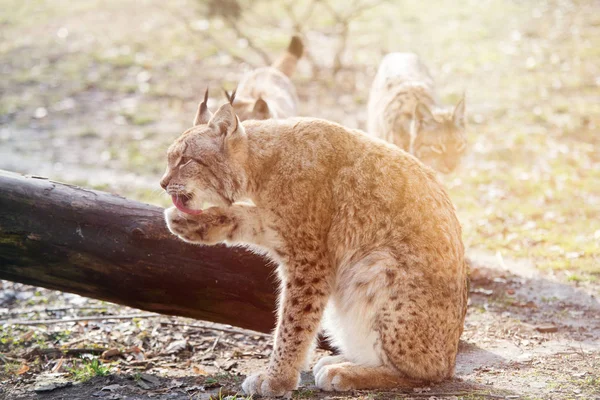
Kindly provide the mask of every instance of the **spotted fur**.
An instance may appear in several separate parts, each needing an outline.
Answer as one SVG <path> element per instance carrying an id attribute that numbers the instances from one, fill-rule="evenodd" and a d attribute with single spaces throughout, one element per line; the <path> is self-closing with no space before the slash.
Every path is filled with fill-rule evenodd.
<path id="1" fill-rule="evenodd" d="M 415 386 L 440 381 L 452 377 L 466 310 L 467 294 L 467 276 L 460 226 L 449 198 L 431 170 L 396 146 L 328 121 L 309 118 L 239 122 L 231 105 L 225 104 L 213 115 L 206 111 L 196 119 L 202 122 L 186 132 L 169 147 L 167 170 L 161 184 L 170 194 L 185 196 L 189 208 L 199 209 L 206 200 L 216 205 L 197 215 L 186 214 L 173 207 L 165 210 L 166 222 L 171 232 L 187 242 L 205 244 L 245 245 L 270 256 L 276 263 L 281 284 L 274 348 L 266 371 L 249 376 L 242 385 L 245 393 L 269 396 L 282 396 L 297 388 L 301 371 L 305 366 L 318 331 L 323 328 L 341 355 L 322 359 L 314 368 L 317 386 L 324 390 L 343 390 Z"/>
<path id="2" fill-rule="evenodd" d="M 414 53 L 391 53 L 386 56 L 381 63 L 371 88 L 368 106 L 368 133 L 393 143 L 414 155 L 426 164 L 441 172 L 449 173 L 457 167 L 467 148 L 465 133 L 465 99 L 461 99 L 453 109 L 441 107 L 435 95 L 434 82 L 427 68 Z"/>

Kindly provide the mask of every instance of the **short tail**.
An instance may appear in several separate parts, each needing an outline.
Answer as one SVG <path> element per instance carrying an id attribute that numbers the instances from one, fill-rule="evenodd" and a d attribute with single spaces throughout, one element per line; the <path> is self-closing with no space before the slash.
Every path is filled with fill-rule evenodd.
<path id="1" fill-rule="evenodd" d="M 291 40 L 289 45 L 285 53 L 280 56 L 273 64 L 272 66 L 280 70 L 286 75 L 290 77 L 294 74 L 298 60 L 300 59 L 303 53 L 304 49 L 304 45 L 300 37 L 296 35 L 294 35 Z"/>

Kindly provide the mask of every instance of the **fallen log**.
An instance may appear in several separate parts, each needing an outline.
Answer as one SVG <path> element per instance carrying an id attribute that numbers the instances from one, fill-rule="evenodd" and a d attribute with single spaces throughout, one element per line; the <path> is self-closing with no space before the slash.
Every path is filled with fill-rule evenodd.
<path id="1" fill-rule="evenodd" d="M 37 177 L 25 177 L 18 174 L 0 171 L 0 279 L 7 280 L 64 291 L 159 313 L 183 316 L 231 325 L 263 332 L 271 332 L 275 322 L 275 281 L 268 260 L 240 248 L 194 246 L 180 241 L 167 230 L 163 218 L 163 209 L 104 192 L 86 189 Z"/>

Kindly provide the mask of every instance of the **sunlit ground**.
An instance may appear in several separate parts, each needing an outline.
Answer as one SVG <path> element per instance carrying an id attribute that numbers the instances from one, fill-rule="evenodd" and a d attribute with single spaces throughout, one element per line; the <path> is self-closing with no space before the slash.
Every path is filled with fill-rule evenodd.
<path id="1" fill-rule="evenodd" d="M 461 169 L 444 179 L 464 226 L 464 240 L 469 249 L 495 252 L 500 257 L 530 258 L 537 268 L 558 273 L 562 279 L 592 286 L 600 274 L 600 7 L 593 1 L 520 2 L 491 0 L 460 2 L 392 2 L 368 11 L 350 25 L 347 50 L 343 56 L 343 68 L 333 77 L 333 55 L 338 47 L 339 24 L 321 8 L 300 23 L 307 37 L 308 56 L 301 64 L 295 80 L 299 91 L 302 115 L 330 118 L 351 127 L 365 128 L 368 88 L 382 54 L 389 51 L 418 51 L 436 78 L 441 98 L 451 104 L 466 90 L 469 125 L 470 152 Z M 163 170 L 165 147 L 190 123 L 197 99 L 208 84 L 213 88 L 215 103 L 225 100 L 218 92 L 222 85 L 232 89 L 247 66 L 240 64 L 239 57 L 263 66 L 263 58 L 218 21 L 208 20 L 194 1 L 122 1 L 1 1 L 0 6 L 0 53 L 2 77 L 0 81 L 0 168 L 41 175 L 120 193 L 147 202 L 165 205 L 169 199 L 159 194 L 157 182 Z M 279 2 L 261 2 L 239 20 L 239 30 L 273 58 L 285 45 L 294 26 Z M 305 2 L 292 10 L 300 16 Z M 220 41 L 217 46 L 207 35 L 215 35 Z M 318 76 L 313 76 L 313 63 L 319 67 Z"/>

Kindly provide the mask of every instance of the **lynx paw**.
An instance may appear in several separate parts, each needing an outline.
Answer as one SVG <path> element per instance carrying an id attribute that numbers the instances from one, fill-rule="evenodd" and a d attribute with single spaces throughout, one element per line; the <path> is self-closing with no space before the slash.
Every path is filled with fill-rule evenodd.
<path id="1" fill-rule="evenodd" d="M 296 377 L 281 378 L 267 373 L 257 373 L 246 378 L 242 385 L 243 391 L 248 395 L 256 395 L 268 397 L 278 397 L 283 396 L 287 397 L 291 396 L 291 391 L 296 389 L 299 385 L 300 377 L 298 373 Z"/>
<path id="2" fill-rule="evenodd" d="M 198 215 L 193 215 L 187 214 L 179 210 L 175 207 L 171 207 L 165 210 L 165 220 L 170 231 L 181 239 L 187 242 L 194 243 L 213 244 L 225 241 L 232 235 L 234 226 L 234 220 L 223 209 L 216 207 L 209 208 Z"/>
<path id="3" fill-rule="evenodd" d="M 324 365 L 319 369 L 315 375 L 315 385 L 322 390 L 327 391 L 348 391 L 355 388 L 353 383 L 349 376 L 345 372 L 345 364 L 349 363 L 343 363 L 341 364 L 334 364 Z"/>
<path id="4" fill-rule="evenodd" d="M 329 365 L 342 363 L 346 361 L 348 361 L 341 355 L 335 355 L 331 356 L 325 356 L 320 359 L 313 368 L 313 374 L 316 381 L 316 377 L 319 373 L 322 368 Z"/>

